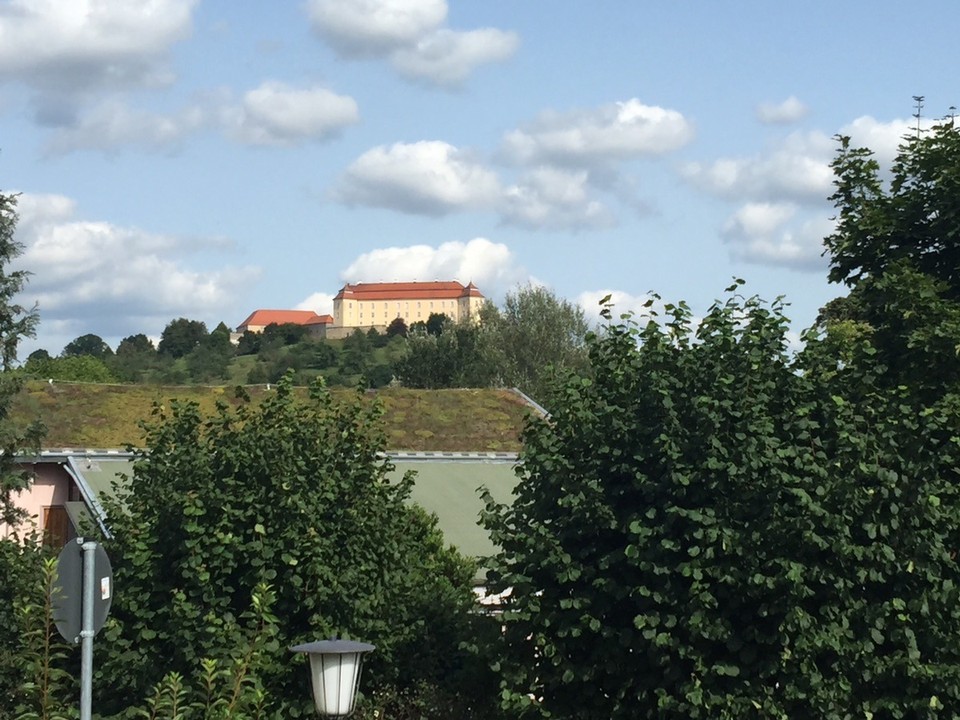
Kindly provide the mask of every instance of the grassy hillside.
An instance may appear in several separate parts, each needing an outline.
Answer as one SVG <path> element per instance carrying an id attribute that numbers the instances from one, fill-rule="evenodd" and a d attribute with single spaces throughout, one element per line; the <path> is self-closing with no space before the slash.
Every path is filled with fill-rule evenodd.
<path id="1" fill-rule="evenodd" d="M 140 445 L 142 440 L 139 422 L 149 416 L 154 402 L 167 403 L 173 398 L 194 401 L 207 411 L 212 411 L 218 398 L 235 402 L 232 388 L 218 387 L 72 384 L 59 382 L 49 383 L 36 381 L 28 384 L 18 399 L 14 411 L 19 420 L 41 419 L 48 429 L 44 446 L 51 448 L 121 448 Z M 519 434 L 530 408 L 510 391 L 450 389 L 433 391 L 387 388 L 368 393 L 369 398 L 379 397 L 385 408 L 384 420 L 391 450 L 515 452 L 519 449 Z M 246 388 L 255 401 L 269 391 L 263 386 Z M 334 398 L 353 391 L 333 389 Z"/>

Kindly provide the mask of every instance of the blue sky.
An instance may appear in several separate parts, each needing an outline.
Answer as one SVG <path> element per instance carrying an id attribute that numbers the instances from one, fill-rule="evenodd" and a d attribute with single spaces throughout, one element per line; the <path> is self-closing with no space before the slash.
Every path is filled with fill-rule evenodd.
<path id="1" fill-rule="evenodd" d="M 775 3 L 769 2 L 445 2 L 441 0 L 323 0 L 260 2 L 239 0 L 0 0 L 0 189 L 21 192 L 18 237 L 26 249 L 18 264 L 34 273 L 22 301 L 40 305 L 39 336 L 22 347 L 56 352 L 76 336 L 95 332 L 115 347 L 122 337 L 143 331 L 154 338 L 176 316 L 235 326 L 256 308 L 310 308 L 329 313 L 332 297 L 344 282 L 452 279 L 472 281 L 495 302 L 521 283 L 542 283 L 595 316 L 597 299 L 611 292 L 622 311 L 638 307 L 651 290 L 702 313 L 735 276 L 747 280 L 746 291 L 768 299 L 785 295 L 797 331 L 811 324 L 819 306 L 844 290 L 828 284 L 820 242 L 832 226 L 830 162 L 839 132 L 888 160 L 914 121 L 912 95 L 925 95 L 924 122 L 943 116 L 959 101 L 952 58 L 960 12 L 955 0 Z"/>

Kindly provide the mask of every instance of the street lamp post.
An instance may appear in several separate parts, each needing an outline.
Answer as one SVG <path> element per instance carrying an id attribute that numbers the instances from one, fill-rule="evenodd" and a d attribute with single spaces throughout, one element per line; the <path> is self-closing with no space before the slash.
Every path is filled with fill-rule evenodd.
<path id="1" fill-rule="evenodd" d="M 293 652 L 304 652 L 309 654 L 313 695 L 318 713 L 323 717 L 334 718 L 348 717 L 353 711 L 356 693 L 359 684 L 362 662 L 364 653 L 374 650 L 375 646 L 367 643 L 333 639 L 302 644 L 289 648 Z"/>

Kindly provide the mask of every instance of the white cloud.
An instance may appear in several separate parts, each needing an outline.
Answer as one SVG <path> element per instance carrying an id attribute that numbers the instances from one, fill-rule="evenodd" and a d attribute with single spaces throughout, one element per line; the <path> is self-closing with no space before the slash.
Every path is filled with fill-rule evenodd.
<path id="1" fill-rule="evenodd" d="M 821 132 L 811 133 L 793 133 L 767 152 L 746 158 L 723 158 L 709 164 L 692 163 L 683 168 L 682 173 L 689 181 L 713 194 L 724 198 L 740 200 L 789 200 L 822 203 L 832 194 L 833 173 L 830 166 L 835 145 L 833 141 Z"/>
<path id="2" fill-rule="evenodd" d="M 283 145 L 294 144 L 304 140 L 323 139 L 358 121 L 359 115 L 357 104 L 353 98 L 336 94 L 322 87 L 297 89 L 278 82 L 266 82 L 246 93 L 240 106 L 231 112 L 234 136 L 242 142 L 260 145 Z"/>
<path id="3" fill-rule="evenodd" d="M 894 159 L 899 146 L 908 135 L 915 135 L 917 131 L 917 119 L 895 119 L 888 122 L 882 122 L 870 116 L 860 116 L 840 129 L 839 134 L 849 136 L 854 147 L 866 147 L 872 150 L 876 158 L 883 168 L 887 168 Z M 921 117 L 920 124 L 921 130 L 927 130 L 935 124 L 935 120 Z"/>
<path id="4" fill-rule="evenodd" d="M 321 315 L 326 314 L 332 315 L 334 295 L 322 292 L 317 292 L 312 294 L 299 303 L 295 305 L 294 310 L 311 310 Z"/>
<path id="5" fill-rule="evenodd" d="M 213 92 L 175 112 L 164 114 L 145 112 L 116 99 L 103 101 L 79 117 L 72 126 L 59 127 L 45 146 L 49 154 L 64 154 L 80 150 L 95 150 L 111 153 L 125 146 L 165 151 L 175 150 L 190 134 L 209 128 L 220 130 L 235 142 L 256 145 L 290 146 L 312 141 L 322 141 L 336 136 L 345 127 L 359 121 L 357 103 L 351 97 L 340 95 L 322 87 L 294 88 L 278 82 L 268 81 L 249 91 L 238 101 L 226 91 Z"/>
<path id="6" fill-rule="evenodd" d="M 79 150 L 95 150 L 110 152 L 124 146 L 135 146 L 151 149 L 169 150 L 175 148 L 186 136 L 207 124 L 208 119 L 202 108 L 195 106 L 186 107 L 178 113 L 163 115 L 136 110 L 117 100 L 111 100 L 101 103 L 78 119 L 74 126 L 58 128 L 46 145 L 46 152 L 53 154 L 65 154 Z"/>
<path id="7" fill-rule="evenodd" d="M 445 280 L 456 280 L 462 283 L 474 282 L 487 298 L 499 297 L 515 286 L 529 281 L 531 276 L 516 261 L 512 253 L 505 244 L 493 242 L 485 238 L 475 238 L 465 243 L 453 240 L 436 247 L 421 245 L 381 248 L 361 255 L 339 274 L 344 282 L 403 282 Z"/>
<path id="8" fill-rule="evenodd" d="M 606 226 L 612 224 L 614 220 L 609 210 L 598 200 L 592 196 L 588 173 L 584 170 L 571 172 L 549 167 L 539 167 L 522 177 L 519 183 L 505 189 L 502 213 L 505 223 L 534 229 L 553 228 L 575 229 Z"/>
<path id="9" fill-rule="evenodd" d="M 224 241 L 215 239 L 179 238 L 149 233 L 136 228 L 121 227 L 102 221 L 75 220 L 76 206 L 71 199 L 56 195 L 22 195 L 19 200 L 20 221 L 16 237 L 24 246 L 24 252 L 15 264 L 33 273 L 23 295 L 23 303 L 39 303 L 42 334 L 47 323 L 81 334 L 91 332 L 110 338 L 138 332 L 157 333 L 172 318 L 184 315 L 219 322 L 219 314 L 236 313 L 236 298 L 260 275 L 257 268 L 227 266 L 215 271 L 190 270 L 181 259 L 185 252 L 202 248 L 220 249 Z"/>
<path id="10" fill-rule="evenodd" d="M 347 58 L 386 58 L 403 77 L 440 86 L 455 86 L 460 84 L 479 66 L 504 60 L 513 55 L 519 43 L 517 34 L 493 28 L 486 28 L 458 31 L 445 27 L 448 7 L 445 0 L 309 0 L 305 8 L 313 30 L 340 55 Z"/>
<path id="11" fill-rule="evenodd" d="M 834 229 L 834 222 L 824 217 L 812 217 L 798 213 L 798 207 L 789 203 L 746 203 L 726 223 L 722 232 L 724 241 L 728 243 L 734 256 L 753 263 L 805 270 L 822 270 L 826 265 L 826 261 L 822 256 L 822 239 Z"/>
<path id="12" fill-rule="evenodd" d="M 516 50 L 519 45 L 519 38 L 516 34 L 493 28 L 484 28 L 465 32 L 443 29 L 428 35 L 414 44 L 396 51 L 390 58 L 401 75 L 409 78 L 426 81 L 432 84 L 448 86 L 458 86 L 479 66 L 508 59 Z"/>
<path id="13" fill-rule="evenodd" d="M 803 118 L 808 112 L 808 107 L 793 95 L 779 103 L 763 102 L 757 108 L 757 117 L 763 124 L 792 124 Z"/>
<path id="14" fill-rule="evenodd" d="M 162 60 L 172 45 L 188 36 L 191 30 L 192 12 L 197 0 L 126 0 L 122 2 L 105 2 L 101 0 L 10 0 L 0 6 L 0 79 L 18 79 L 39 88 L 72 92 L 99 87 L 135 86 L 169 81 L 169 73 L 162 65 Z"/>
<path id="15" fill-rule="evenodd" d="M 309 0 L 306 7 L 311 26 L 336 50 L 346 56 L 371 56 L 382 55 L 402 47 L 413 45 L 423 37 L 441 26 L 447 16 L 447 5 L 445 0 Z"/>
<path id="16" fill-rule="evenodd" d="M 585 167 L 645 155 L 660 155 L 680 148 L 693 138 L 693 126 L 679 111 L 646 105 L 634 98 L 590 110 L 563 114 L 546 112 L 529 129 L 510 131 L 505 137 L 503 147 L 505 155 L 516 163 L 547 163 Z"/>
<path id="17" fill-rule="evenodd" d="M 424 141 L 410 144 L 397 143 L 389 147 L 380 146 L 367 151 L 349 166 L 335 191 L 336 197 L 343 202 L 395 209 L 403 212 L 439 215 L 461 210 L 490 208 L 496 203 L 500 193 L 499 182 L 495 174 L 476 161 L 467 153 L 447 143 L 436 141 Z"/>

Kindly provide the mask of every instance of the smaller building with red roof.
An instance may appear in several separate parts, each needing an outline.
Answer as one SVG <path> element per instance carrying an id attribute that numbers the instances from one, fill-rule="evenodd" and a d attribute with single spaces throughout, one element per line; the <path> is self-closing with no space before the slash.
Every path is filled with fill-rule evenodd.
<path id="1" fill-rule="evenodd" d="M 321 337 L 325 336 L 327 327 L 333 323 L 333 318 L 330 314 L 318 315 L 315 311 L 303 310 L 285 310 L 259 309 L 251 313 L 246 320 L 237 327 L 237 332 L 241 334 L 245 332 L 261 333 L 268 325 L 275 324 L 279 325 L 292 324 L 306 326 L 311 334 Z"/>

